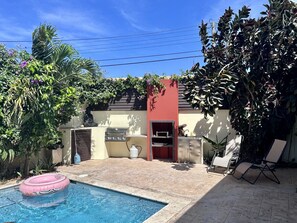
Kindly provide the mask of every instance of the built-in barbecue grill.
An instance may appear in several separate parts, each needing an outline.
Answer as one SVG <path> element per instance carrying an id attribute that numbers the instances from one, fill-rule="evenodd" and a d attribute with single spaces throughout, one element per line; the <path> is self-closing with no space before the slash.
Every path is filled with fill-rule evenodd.
<path id="1" fill-rule="evenodd" d="M 126 141 L 126 137 L 128 128 L 112 128 L 110 127 L 106 129 L 105 136 L 105 141 Z"/>

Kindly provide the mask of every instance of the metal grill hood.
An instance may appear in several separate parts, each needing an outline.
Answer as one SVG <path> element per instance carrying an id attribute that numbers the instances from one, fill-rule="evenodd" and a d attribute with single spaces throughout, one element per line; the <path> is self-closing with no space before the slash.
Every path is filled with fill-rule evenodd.
<path id="1" fill-rule="evenodd" d="M 110 127 L 106 129 L 105 136 L 105 141 L 126 141 L 126 137 L 128 129 L 129 128 L 119 128 L 113 127 L 115 128 Z"/>

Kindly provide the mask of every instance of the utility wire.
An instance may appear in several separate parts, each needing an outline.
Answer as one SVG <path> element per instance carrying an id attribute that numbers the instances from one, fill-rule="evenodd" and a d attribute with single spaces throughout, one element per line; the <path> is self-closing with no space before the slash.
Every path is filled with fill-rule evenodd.
<path id="1" fill-rule="evenodd" d="M 164 30 L 162 31 L 150 32 L 146 32 L 138 34 L 123 35 L 115 36 L 100 37 L 88 38 L 80 38 L 66 39 L 60 38 L 60 40 L 65 41 L 71 41 L 69 42 L 76 41 L 83 41 L 100 40 L 104 40 L 109 39 L 107 40 L 119 39 L 123 38 L 123 39 L 127 38 L 140 37 L 144 37 L 158 35 L 165 35 L 173 33 L 183 33 L 188 30 L 189 31 L 193 31 L 192 27 L 193 28 L 199 28 L 196 26 L 188 26 L 190 27 L 185 27 L 181 28 Z M 207 27 L 207 29 L 211 30 L 213 29 L 212 25 L 211 27 Z"/>
<path id="2" fill-rule="evenodd" d="M 161 46 L 174 45 L 184 44 L 186 42 L 179 42 L 177 41 L 192 40 L 196 40 L 198 39 L 193 36 L 193 38 L 182 38 L 172 39 L 166 40 L 162 38 L 156 38 L 158 39 L 165 40 L 163 41 L 154 41 L 154 39 L 149 39 L 137 41 L 135 40 L 128 41 L 121 43 L 99 43 L 95 45 L 93 43 L 92 45 L 86 44 L 83 46 L 78 46 L 75 44 L 73 45 L 76 50 L 82 53 L 93 52 L 103 52 L 101 51 L 116 49 L 116 50 L 121 49 L 125 50 L 126 47 L 129 51 L 130 50 L 132 45 L 132 49 L 139 49 L 135 46 L 143 47 L 144 44 L 144 48 L 148 48 L 150 46 L 155 47 L 155 43 L 157 47 Z M 171 42 L 177 42 L 173 44 L 167 44 Z M 125 44 L 127 43 L 133 43 L 131 44 Z M 163 43 L 165 44 L 161 45 L 159 45 Z M 166 38 L 170 38 L 172 37 L 168 37 Z"/>
<path id="3" fill-rule="evenodd" d="M 155 35 L 164 35 L 172 33 L 176 33 L 185 32 L 185 30 L 193 30 L 191 29 L 195 27 L 193 26 L 190 27 L 192 28 L 181 28 L 165 30 L 161 31 L 151 32 L 146 32 L 138 34 L 121 35 L 117 36 L 98 37 L 90 38 L 79 38 L 67 39 L 59 38 L 63 41 L 80 41 L 99 40 L 114 39 L 118 39 L 136 37 L 148 36 Z"/>
<path id="4" fill-rule="evenodd" d="M 93 61 L 100 61 L 98 62 L 107 61 L 123 60 L 136 59 L 141 58 L 154 57 L 158 57 L 172 55 L 182 54 L 189 53 L 197 52 L 197 50 L 193 50 L 195 51 L 187 51 L 179 52 L 169 53 L 161 54 L 145 55 L 140 56 L 126 57 L 118 58 L 102 59 L 97 59 Z"/>
<path id="5" fill-rule="evenodd" d="M 182 45 L 187 44 L 199 43 L 201 41 L 190 41 L 186 42 L 181 42 L 177 43 L 165 44 L 149 45 L 138 47 L 127 47 L 129 48 L 122 46 L 124 47 L 116 47 L 102 48 L 99 50 L 80 50 L 79 52 L 83 54 L 90 53 L 100 53 L 108 51 L 108 52 L 115 51 L 136 50 L 134 49 L 156 48 L 157 47 L 171 46 L 174 45 L 178 46 Z"/>
<path id="6" fill-rule="evenodd" d="M 145 46 L 153 45 L 157 44 L 174 43 L 179 44 L 179 41 L 191 41 L 189 40 L 197 41 L 197 38 L 184 38 L 182 39 L 175 39 L 163 41 L 149 41 L 147 40 L 143 42 L 137 42 L 135 41 L 131 43 L 125 43 L 127 42 L 120 43 L 114 44 L 116 43 L 109 44 L 111 43 L 107 43 L 100 45 L 85 45 L 85 47 L 78 47 L 74 46 L 76 50 L 82 51 L 91 50 L 95 50 L 114 49 L 126 47 Z"/>
<path id="7" fill-rule="evenodd" d="M 116 45 L 130 43 L 143 43 L 145 44 L 149 42 L 154 42 L 171 41 L 178 40 L 193 39 L 193 38 L 197 39 L 199 37 L 195 34 L 185 34 L 187 35 L 170 36 L 154 38 L 145 38 L 147 39 L 142 38 L 125 40 L 126 41 L 116 40 L 112 40 L 102 41 L 87 43 L 86 42 L 77 44 L 78 43 L 74 43 L 75 48 L 80 49 L 84 49 L 90 47 L 102 46 L 107 45 Z M 155 40 L 159 40 L 160 41 L 155 41 Z M 184 37 L 182 38 L 178 38 L 180 37 Z M 189 37 L 188 38 L 184 38 L 185 37 Z"/>
<path id="8" fill-rule="evenodd" d="M 129 65 L 140 64 L 149 63 L 160 62 L 167 61 L 178 60 L 192 58 L 203 57 L 203 55 L 196 55 L 191 56 L 181 57 L 171 58 L 155 60 L 141 61 L 126 63 L 109 64 L 104 65 L 100 65 L 100 67 L 105 67 L 120 66 Z"/>
<path id="9" fill-rule="evenodd" d="M 187 31 L 187 30 L 192 32 L 193 28 L 197 28 L 197 26 L 191 26 L 187 27 L 183 27 L 174 29 L 163 30 L 161 31 L 151 32 L 147 32 L 136 34 L 123 35 L 113 36 L 100 37 L 84 38 L 71 38 L 73 39 L 53 38 L 56 39 L 67 42 L 82 41 L 104 40 L 108 40 L 121 39 L 137 37 L 142 37 L 158 35 L 165 35 L 175 33 L 183 33 Z M 32 40 L 0 40 L 0 42 L 5 43 L 32 43 Z M 212 29 L 212 27 L 208 27 L 208 29 Z"/>
<path id="10" fill-rule="evenodd" d="M 54 38 L 52 39 L 59 40 L 66 42 L 83 41 L 102 40 L 127 39 L 125 38 L 138 37 L 148 36 L 161 35 L 166 35 L 172 33 L 179 33 L 184 32 L 187 30 L 193 30 L 191 29 L 195 27 L 193 25 L 192 28 L 181 28 L 165 30 L 161 31 L 151 32 L 147 32 L 136 34 L 123 35 L 115 36 L 98 37 L 86 38 L 78 38 L 68 39 L 58 38 Z M 0 42 L 32 42 L 32 40 L 0 40 Z"/>
<path id="11" fill-rule="evenodd" d="M 0 40 L 0 42 L 5 43 L 32 43 L 32 40 Z"/>

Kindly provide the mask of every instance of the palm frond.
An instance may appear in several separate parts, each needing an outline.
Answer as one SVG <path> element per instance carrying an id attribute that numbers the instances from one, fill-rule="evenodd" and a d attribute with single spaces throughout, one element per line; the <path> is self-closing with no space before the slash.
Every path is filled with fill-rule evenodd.
<path id="1" fill-rule="evenodd" d="M 54 47 L 58 42 L 58 40 L 54 38 L 57 36 L 56 31 L 56 30 L 53 26 L 47 25 L 43 24 L 45 25 L 42 25 L 36 29 L 34 31 L 32 35 L 32 42 L 33 40 L 32 49 L 32 54 L 36 59 L 44 61 L 46 64 L 50 63 L 50 59 L 53 52 Z"/>
<path id="2" fill-rule="evenodd" d="M 99 72 L 99 68 L 98 64 L 94 61 L 90 59 L 84 59 L 80 58 L 80 68 L 83 70 L 85 70 L 89 72 L 93 75 L 102 76 L 102 74 L 103 73 Z"/>
<path id="3" fill-rule="evenodd" d="M 66 61 L 71 60 L 77 53 L 74 48 L 70 45 L 66 44 L 61 44 L 53 49 L 53 54 L 52 52 L 51 59 L 52 63 L 56 65 L 61 69 L 63 69 L 63 62 Z"/>

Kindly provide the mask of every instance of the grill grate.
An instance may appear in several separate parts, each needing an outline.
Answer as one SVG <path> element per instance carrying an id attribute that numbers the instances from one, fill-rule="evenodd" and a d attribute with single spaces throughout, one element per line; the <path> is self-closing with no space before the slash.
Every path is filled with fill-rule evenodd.
<path id="1" fill-rule="evenodd" d="M 121 142 L 122 141 L 126 141 L 126 137 L 128 128 L 112 128 L 110 127 L 106 129 L 105 136 L 105 141 L 117 141 Z"/>

